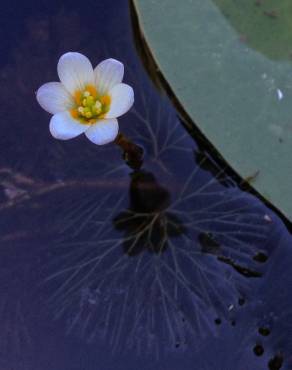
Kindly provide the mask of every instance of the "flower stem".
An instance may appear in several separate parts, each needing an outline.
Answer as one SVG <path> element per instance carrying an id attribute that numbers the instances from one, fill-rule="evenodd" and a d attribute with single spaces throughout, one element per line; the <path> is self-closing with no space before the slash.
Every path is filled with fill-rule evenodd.
<path id="1" fill-rule="evenodd" d="M 123 152 L 122 156 L 128 166 L 135 170 L 139 170 L 141 167 L 143 163 L 143 156 L 144 152 L 142 148 L 128 139 L 124 134 L 121 133 L 120 132 L 114 142 L 121 148 Z"/>

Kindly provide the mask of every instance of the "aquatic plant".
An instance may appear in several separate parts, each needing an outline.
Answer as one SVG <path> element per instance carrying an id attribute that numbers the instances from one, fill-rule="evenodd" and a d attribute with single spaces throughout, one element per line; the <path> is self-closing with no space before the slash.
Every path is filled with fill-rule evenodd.
<path id="1" fill-rule="evenodd" d="M 18 41 L 13 61 L 1 70 L 0 78 L 5 90 L 15 97 L 11 100 L 5 94 L 1 97 L 4 133 L 0 139 L 4 152 L 0 159 L 1 265 L 1 320 L 0 361 L 4 369 L 85 369 L 122 370 L 153 369 L 224 370 L 229 369 L 284 370 L 291 368 L 291 310 L 290 306 L 291 276 L 291 237 L 277 216 L 258 199 L 244 190 L 243 184 L 235 180 L 228 169 L 216 160 L 204 146 L 194 141 L 167 100 L 155 90 L 144 73 L 131 46 L 122 19 L 128 21 L 126 2 L 103 3 L 89 0 L 87 8 L 79 2 L 79 12 L 72 2 L 70 8 L 52 16 L 42 12 L 39 21 L 33 14 L 28 22 L 30 33 Z M 53 62 L 67 49 L 83 50 L 84 54 L 104 59 L 113 56 L 124 61 L 129 83 L 135 90 L 135 106 L 124 119 L 123 133 L 143 147 L 145 156 L 142 168 L 132 170 L 121 161 L 119 148 L 114 145 L 101 146 L 97 154 L 95 145 L 85 145 L 85 136 L 66 142 L 52 139 L 40 122 L 45 122 L 45 112 L 38 109 L 33 92 L 43 79 L 53 80 Z M 97 22 L 107 11 L 109 24 Z M 97 35 L 104 34 L 104 39 L 92 37 L 93 24 Z M 112 17 L 112 5 L 121 18 Z M 81 22 L 80 13 L 88 22 Z M 40 64 L 47 66 L 40 72 Z M 115 46 L 107 40 L 116 40 Z"/>

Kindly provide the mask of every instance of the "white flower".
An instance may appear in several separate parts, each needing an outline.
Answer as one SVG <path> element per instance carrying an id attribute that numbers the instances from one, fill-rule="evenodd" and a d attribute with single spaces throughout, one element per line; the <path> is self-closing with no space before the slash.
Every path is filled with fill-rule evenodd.
<path id="1" fill-rule="evenodd" d="M 122 83 L 124 72 L 124 67 L 122 63 L 114 59 L 107 59 L 103 61 L 94 69 L 86 56 L 76 52 L 68 52 L 60 57 L 57 68 L 59 78 L 61 82 L 51 82 L 43 85 L 38 89 L 36 97 L 41 107 L 53 115 L 50 122 L 50 132 L 56 139 L 67 140 L 73 138 L 83 133 L 95 144 L 102 145 L 115 140 L 119 128 L 117 118 L 127 112 L 132 106 L 134 102 L 134 94 L 133 90 L 129 85 Z"/>

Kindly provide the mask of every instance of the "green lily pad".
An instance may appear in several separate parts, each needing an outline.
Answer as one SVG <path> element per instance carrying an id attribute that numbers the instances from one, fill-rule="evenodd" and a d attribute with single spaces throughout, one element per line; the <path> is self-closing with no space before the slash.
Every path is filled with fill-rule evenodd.
<path id="1" fill-rule="evenodd" d="M 180 103 L 202 132 L 237 173 L 246 178 L 258 173 L 252 184 L 254 188 L 277 207 L 283 214 L 292 220 L 292 197 L 291 193 L 292 173 L 292 65 L 289 59 L 292 46 L 292 8 L 290 0 L 274 1 L 188 0 L 180 3 L 175 0 L 134 0 L 141 28 L 147 43 L 158 66 Z"/>
<path id="2" fill-rule="evenodd" d="M 242 39 L 251 47 L 261 52 L 269 58 L 277 60 L 292 60 L 292 1 L 283 0 L 277 1 L 273 0 L 214 0 L 214 2 L 220 9 L 225 17 L 241 36 Z"/>

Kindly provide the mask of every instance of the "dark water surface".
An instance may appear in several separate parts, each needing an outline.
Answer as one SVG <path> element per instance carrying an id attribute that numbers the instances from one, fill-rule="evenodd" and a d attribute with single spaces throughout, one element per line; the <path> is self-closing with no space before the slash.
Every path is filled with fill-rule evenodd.
<path id="1" fill-rule="evenodd" d="M 0 274 L 0 368 L 4 370 L 180 370 L 272 370 L 292 368 L 292 272 L 292 238 L 282 221 L 258 199 L 239 188 L 238 184 L 187 133 L 167 98 L 157 91 L 146 74 L 135 50 L 128 1 L 89 1 L 83 2 L 29 2 L 15 4 L 8 2 L 2 5 L 1 25 L 4 35 L 1 45 L 1 93 L 0 180 L 1 243 Z M 88 56 L 94 65 L 108 57 L 119 59 L 126 65 L 125 81 L 135 89 L 135 104 L 131 111 L 119 120 L 121 131 L 144 148 L 145 156 L 141 170 L 133 171 L 124 162 L 119 148 L 112 144 L 101 147 L 95 146 L 83 136 L 64 142 L 53 139 L 48 131 L 49 115 L 38 106 L 34 91 L 45 82 L 57 80 L 56 65 L 59 57 L 66 51 L 78 51 Z"/>

